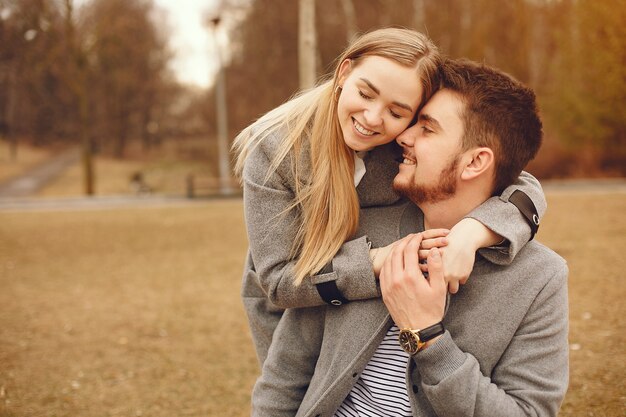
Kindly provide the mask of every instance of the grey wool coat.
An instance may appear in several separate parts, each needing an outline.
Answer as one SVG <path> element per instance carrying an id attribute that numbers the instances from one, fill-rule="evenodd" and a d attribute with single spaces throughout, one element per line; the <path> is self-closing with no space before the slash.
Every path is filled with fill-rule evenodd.
<path id="1" fill-rule="evenodd" d="M 414 416 L 464 416 L 526 416 L 543 417 L 556 416 L 568 385 L 568 352 L 567 267 L 563 258 L 533 240 L 521 250 L 510 265 L 495 265 L 479 255 L 469 280 L 450 300 L 444 323 L 447 332 L 437 342 L 410 358 L 407 363 L 406 386 Z M 253 416 L 325 416 L 332 416 L 348 394 L 393 322 L 381 299 L 372 299 L 339 306 L 288 309 L 279 324 L 252 398 Z M 422 228 L 422 214 L 416 206 L 407 203 L 383 208 L 362 209 L 361 228 L 377 245 L 384 245 Z"/>
<path id="2" fill-rule="evenodd" d="M 290 259 L 291 246 L 300 225 L 297 210 L 286 210 L 293 202 L 296 179 L 293 175 L 289 158 L 300 157 L 303 165 L 301 172 L 308 172 L 308 149 L 303 146 L 301 155 L 290 155 L 268 176 L 269 169 L 279 145 L 280 137 L 270 136 L 252 151 L 245 163 L 243 174 L 244 208 L 249 244 L 244 270 L 241 295 L 249 322 L 252 337 L 260 364 L 264 362 L 276 328 L 285 308 L 319 306 L 325 304 L 317 291 L 315 284 L 333 280 L 345 298 L 352 301 L 379 298 L 380 292 L 370 261 L 366 230 L 362 228 L 353 240 L 345 242 L 332 261 L 333 272 L 314 275 L 297 287 L 292 284 L 292 269 L 295 262 Z M 546 201 L 539 182 L 530 174 L 522 173 L 516 183 L 505 190 L 501 196 L 491 198 L 467 216 L 478 220 L 509 241 L 504 249 L 482 249 L 481 254 L 497 264 L 508 264 L 530 238 L 530 229 L 517 208 L 507 200 L 517 188 L 526 193 L 534 203 L 540 217 L 545 213 Z M 394 160 L 401 155 L 400 147 L 394 142 L 378 147 L 368 153 L 365 158 L 366 173 L 357 188 L 361 208 L 388 207 L 403 200 L 392 190 L 392 181 L 398 171 L 398 163 Z"/>

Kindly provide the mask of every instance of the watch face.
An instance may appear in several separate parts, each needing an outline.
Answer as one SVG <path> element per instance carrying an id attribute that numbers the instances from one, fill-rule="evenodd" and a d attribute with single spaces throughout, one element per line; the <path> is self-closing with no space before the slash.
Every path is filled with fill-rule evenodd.
<path id="1" fill-rule="evenodd" d="M 406 352 L 410 354 L 416 354 L 419 348 L 418 338 L 414 333 L 409 330 L 401 330 L 399 337 L 399 342 L 401 346 Z"/>

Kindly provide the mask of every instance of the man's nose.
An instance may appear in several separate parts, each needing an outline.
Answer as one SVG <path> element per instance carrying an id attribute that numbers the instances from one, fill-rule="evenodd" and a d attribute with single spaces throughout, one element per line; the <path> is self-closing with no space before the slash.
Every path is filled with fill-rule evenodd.
<path id="1" fill-rule="evenodd" d="M 396 140 L 398 144 L 404 147 L 413 147 L 417 133 L 417 125 L 415 125 L 405 130 L 398 136 Z"/>

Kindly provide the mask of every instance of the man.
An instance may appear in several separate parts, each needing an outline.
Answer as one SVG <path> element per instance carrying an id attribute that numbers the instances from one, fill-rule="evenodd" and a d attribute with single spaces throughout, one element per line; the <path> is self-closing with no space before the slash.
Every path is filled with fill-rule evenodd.
<path id="1" fill-rule="evenodd" d="M 422 236 L 410 235 L 396 246 L 384 265 L 379 281 L 384 303 L 376 299 L 346 304 L 339 309 L 330 307 L 287 310 L 278 327 L 261 376 L 253 393 L 253 414 L 261 416 L 546 416 L 556 416 L 566 390 L 568 377 L 567 310 L 567 268 L 563 259 L 537 242 L 528 242 L 509 266 L 495 265 L 478 256 L 470 281 L 448 300 L 438 248 L 430 251 L 427 268 L 419 265 L 417 253 Z M 393 211 L 387 208 L 383 217 L 374 207 L 363 212 L 362 225 L 372 240 L 383 239 L 384 230 L 398 230 L 403 235 L 426 228 L 448 228 L 477 206 L 509 185 L 538 150 L 541 140 L 541 128 L 532 91 L 499 71 L 465 61 L 451 61 L 444 65 L 442 87 L 421 110 L 417 124 L 397 138 L 404 151 L 404 159 L 393 185 L 417 204 L 398 204 Z M 428 269 L 427 279 L 420 271 Z"/>

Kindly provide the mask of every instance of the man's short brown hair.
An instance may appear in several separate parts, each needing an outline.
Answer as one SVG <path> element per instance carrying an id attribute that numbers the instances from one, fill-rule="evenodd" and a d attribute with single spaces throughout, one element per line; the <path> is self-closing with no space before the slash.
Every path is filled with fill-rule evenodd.
<path id="1" fill-rule="evenodd" d="M 480 146 L 492 148 L 495 158 L 495 167 L 493 195 L 498 195 L 508 186 L 514 182 L 528 162 L 534 158 L 542 142 L 542 124 L 539 116 L 534 92 L 509 75 L 494 68 L 467 60 L 459 60 L 447 59 L 442 66 L 441 87 L 456 92 L 464 104 L 464 110 L 461 116 L 464 123 L 464 135 L 462 141 L 463 151 Z"/>

